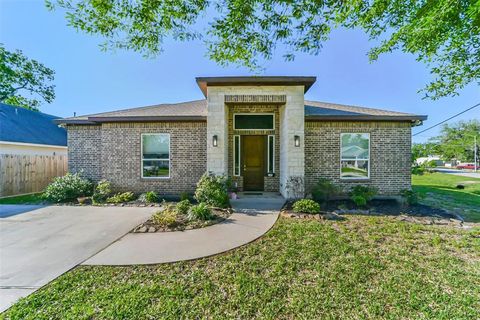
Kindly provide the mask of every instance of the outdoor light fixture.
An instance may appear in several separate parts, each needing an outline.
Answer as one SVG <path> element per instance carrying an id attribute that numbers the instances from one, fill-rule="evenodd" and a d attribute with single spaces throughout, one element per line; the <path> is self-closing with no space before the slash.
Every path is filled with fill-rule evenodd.
<path id="1" fill-rule="evenodd" d="M 300 136 L 296 135 L 294 137 L 294 143 L 295 147 L 300 147 Z"/>
<path id="2" fill-rule="evenodd" d="M 218 137 L 217 135 L 213 135 L 213 142 L 212 140 L 213 147 L 217 147 L 218 145 Z"/>

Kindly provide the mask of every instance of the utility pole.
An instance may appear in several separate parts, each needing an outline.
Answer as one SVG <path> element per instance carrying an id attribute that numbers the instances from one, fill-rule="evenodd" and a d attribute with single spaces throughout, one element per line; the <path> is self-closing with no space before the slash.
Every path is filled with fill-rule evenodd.
<path id="1" fill-rule="evenodd" d="M 477 149 L 476 134 L 474 137 L 474 171 L 477 172 Z"/>

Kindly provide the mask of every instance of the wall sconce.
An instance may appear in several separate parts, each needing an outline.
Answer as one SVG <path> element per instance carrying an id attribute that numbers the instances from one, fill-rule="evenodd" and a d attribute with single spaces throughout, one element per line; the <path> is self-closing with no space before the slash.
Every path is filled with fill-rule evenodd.
<path id="1" fill-rule="evenodd" d="M 300 147 L 300 136 L 296 135 L 294 137 L 294 146 L 296 147 Z"/>
<path id="2" fill-rule="evenodd" d="M 218 137 L 217 135 L 213 135 L 213 139 L 212 141 L 213 147 L 217 147 L 218 145 Z"/>

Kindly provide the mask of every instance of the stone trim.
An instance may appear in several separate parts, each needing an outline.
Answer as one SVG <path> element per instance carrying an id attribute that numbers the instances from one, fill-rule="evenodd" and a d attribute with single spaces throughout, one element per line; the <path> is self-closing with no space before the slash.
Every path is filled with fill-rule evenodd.
<path id="1" fill-rule="evenodd" d="M 225 95 L 225 103 L 277 103 L 282 104 L 286 103 L 286 95 Z"/>

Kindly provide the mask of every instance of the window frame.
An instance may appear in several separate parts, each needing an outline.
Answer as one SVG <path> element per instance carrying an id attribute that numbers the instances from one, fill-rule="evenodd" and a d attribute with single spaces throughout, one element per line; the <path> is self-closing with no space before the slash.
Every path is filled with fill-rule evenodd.
<path id="1" fill-rule="evenodd" d="M 339 160 L 340 168 L 339 167 L 340 175 L 340 179 L 343 180 L 369 180 L 370 178 L 371 156 L 370 151 L 371 153 L 371 136 L 369 132 L 342 132 L 340 135 L 340 162 Z M 368 167 L 367 176 L 365 177 L 342 177 L 342 161 L 351 161 L 353 160 L 351 159 L 343 159 L 342 156 L 342 140 L 343 142 L 342 136 L 349 134 L 347 135 L 356 134 L 367 135 L 368 137 L 368 159 L 355 159 L 359 161 L 367 161 Z M 353 161 L 355 161 L 355 160 L 354 158 Z"/>
<path id="2" fill-rule="evenodd" d="M 250 113 L 234 113 L 233 116 L 233 130 L 238 131 L 263 131 L 270 131 L 275 130 L 275 113 L 271 112 L 263 113 L 259 113 L 254 112 Z M 272 119 L 273 119 L 272 123 L 273 127 L 270 129 L 237 129 L 236 126 L 236 116 L 239 115 L 248 115 L 252 116 L 259 115 L 272 115 Z"/>
<path id="3" fill-rule="evenodd" d="M 270 173 L 276 174 L 275 173 L 275 157 L 276 153 L 275 142 L 275 135 L 267 135 L 267 174 Z M 273 144 L 272 148 L 273 147 L 272 153 L 273 153 L 272 169 L 271 171 L 269 167 L 270 165 L 270 137 L 274 138 L 273 139 L 272 145 Z"/>
<path id="4" fill-rule="evenodd" d="M 241 136 L 239 135 L 233 135 L 233 176 L 237 177 L 241 176 Z M 239 153 L 238 174 L 235 173 L 236 165 L 236 155 L 235 141 L 238 136 L 238 147 Z"/>
<path id="5" fill-rule="evenodd" d="M 141 160 L 141 178 L 144 179 L 170 179 L 171 175 L 171 137 L 170 133 L 142 133 L 141 136 L 141 150 L 140 148 L 141 156 L 140 154 Z M 168 136 L 168 159 L 144 159 L 143 154 L 143 137 L 150 135 L 164 135 Z M 168 166 L 169 172 L 168 176 L 164 176 L 146 177 L 144 175 L 144 161 L 168 161 Z"/>

